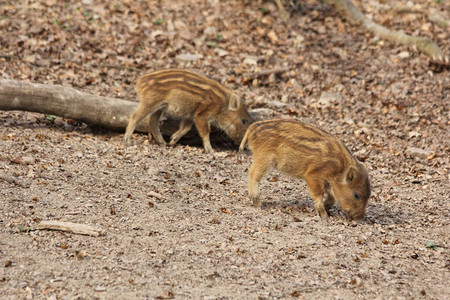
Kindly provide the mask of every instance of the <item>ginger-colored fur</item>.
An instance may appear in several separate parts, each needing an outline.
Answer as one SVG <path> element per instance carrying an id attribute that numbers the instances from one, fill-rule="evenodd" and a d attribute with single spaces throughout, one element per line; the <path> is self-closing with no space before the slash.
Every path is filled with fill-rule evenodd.
<path id="1" fill-rule="evenodd" d="M 295 120 L 281 119 L 256 122 L 250 125 L 240 145 L 241 152 L 247 143 L 253 154 L 253 162 L 249 170 L 249 196 L 254 205 L 260 206 L 259 193 L 259 182 L 269 169 L 273 167 L 288 175 L 305 180 L 314 201 L 314 207 L 322 219 L 328 217 L 328 211 L 336 201 L 350 219 L 360 219 L 364 217 L 366 204 L 370 196 L 370 185 L 368 175 L 364 166 L 355 159 L 343 143 L 330 134 L 316 127 Z"/>
<path id="2" fill-rule="evenodd" d="M 128 142 L 138 122 L 150 115 L 148 123 L 149 127 L 149 138 L 153 137 L 158 144 L 166 144 L 159 130 L 159 122 L 161 115 L 165 113 L 172 117 L 180 119 L 180 127 L 171 137 L 169 145 L 173 145 L 191 129 L 194 123 L 202 140 L 206 152 L 213 152 L 210 142 L 210 124 L 221 129 L 237 143 L 239 143 L 251 119 L 244 103 L 239 100 L 232 92 L 222 85 L 215 81 L 191 71 L 182 69 L 165 69 L 146 74 L 138 79 L 137 86 L 137 92 L 140 102 L 137 108 L 130 118 L 124 138 L 125 142 Z"/>

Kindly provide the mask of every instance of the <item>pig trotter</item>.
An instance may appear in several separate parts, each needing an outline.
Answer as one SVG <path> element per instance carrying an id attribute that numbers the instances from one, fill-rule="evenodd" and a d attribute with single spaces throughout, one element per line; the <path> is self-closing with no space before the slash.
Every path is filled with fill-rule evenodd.
<path id="1" fill-rule="evenodd" d="M 328 214 L 326 210 L 324 205 L 323 200 L 322 198 L 318 198 L 314 199 L 314 207 L 316 211 L 322 219 L 324 219 L 328 218 Z"/>
<path id="2" fill-rule="evenodd" d="M 261 206 L 261 202 L 258 196 L 254 197 L 249 197 L 252 202 L 252 205 L 256 207 L 260 207 Z"/>

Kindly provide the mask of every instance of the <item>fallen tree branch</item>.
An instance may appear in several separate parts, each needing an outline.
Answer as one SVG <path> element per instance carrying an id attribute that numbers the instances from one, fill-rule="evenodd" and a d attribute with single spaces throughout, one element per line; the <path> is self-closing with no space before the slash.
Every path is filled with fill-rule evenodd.
<path id="1" fill-rule="evenodd" d="M 391 7 L 387 7 L 380 10 L 382 14 L 383 13 L 394 11 L 399 14 L 418 14 L 427 16 L 428 20 L 441 27 L 445 28 L 450 26 L 450 21 L 440 14 L 437 9 L 431 7 L 427 9 L 422 7 L 416 8 L 411 2 L 407 2 L 409 3 L 405 5 L 400 5 L 398 4 Z"/>
<path id="2" fill-rule="evenodd" d="M 333 7 L 340 13 L 352 24 L 363 26 L 365 29 L 382 38 L 397 43 L 409 46 L 415 49 L 423 52 L 430 57 L 436 62 L 442 64 L 449 64 L 449 59 L 443 52 L 435 42 L 427 38 L 411 36 L 401 32 L 389 30 L 389 29 L 376 23 L 365 15 L 349 0 L 320 0 L 323 2 Z M 430 21 L 445 27 L 450 23 L 439 15 L 436 10 L 430 9 L 428 15 Z M 288 17 L 281 0 L 275 0 L 283 20 Z"/>
<path id="3" fill-rule="evenodd" d="M 378 24 L 366 16 L 349 0 L 321 0 L 325 3 L 335 7 L 338 12 L 339 12 L 352 23 L 360 25 L 379 37 L 398 43 L 413 47 L 423 52 L 432 58 L 435 62 L 442 63 L 448 63 L 449 59 L 444 54 L 437 44 L 428 38 L 418 37 L 408 35 L 401 32 L 389 30 L 385 27 Z"/>
<path id="4" fill-rule="evenodd" d="M 137 103 L 112 98 L 93 95 L 79 91 L 70 87 L 40 84 L 11 80 L 0 80 L 0 110 L 18 110 L 35 112 L 56 115 L 65 118 L 69 118 L 91 124 L 113 129 L 123 129 L 127 125 L 128 117 L 136 107 Z"/>
<path id="5" fill-rule="evenodd" d="M 36 229 L 41 230 L 45 229 L 48 230 L 56 230 L 74 233 L 75 234 L 87 235 L 96 237 L 107 234 L 104 230 L 98 227 L 89 225 L 69 222 L 54 221 L 48 220 L 50 221 L 42 221 L 37 225 Z"/>

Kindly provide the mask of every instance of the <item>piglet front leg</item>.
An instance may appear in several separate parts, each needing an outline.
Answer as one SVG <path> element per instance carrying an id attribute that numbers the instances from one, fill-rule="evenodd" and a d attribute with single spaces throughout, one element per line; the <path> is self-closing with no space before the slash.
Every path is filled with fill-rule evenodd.
<path id="1" fill-rule="evenodd" d="M 202 139 L 205 152 L 208 153 L 213 153 L 214 151 L 211 145 L 210 140 L 210 125 L 208 117 L 205 113 L 201 114 L 197 114 L 194 121 L 199 134 Z"/>
<path id="2" fill-rule="evenodd" d="M 325 192 L 322 182 L 311 176 L 312 177 L 306 178 L 306 182 L 310 192 L 310 194 L 313 199 L 314 203 L 314 207 L 316 211 L 322 219 L 325 219 L 329 217 L 326 209 L 325 204 L 327 201 L 328 197 L 328 193 Z"/>

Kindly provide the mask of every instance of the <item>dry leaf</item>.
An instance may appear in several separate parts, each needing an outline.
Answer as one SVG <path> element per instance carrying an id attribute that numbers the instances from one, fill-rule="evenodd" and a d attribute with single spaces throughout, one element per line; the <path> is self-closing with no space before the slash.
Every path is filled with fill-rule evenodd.
<path id="1" fill-rule="evenodd" d="M 220 208 L 221 212 L 224 213 L 228 214 L 232 214 L 233 212 L 228 210 L 225 208 Z"/>

